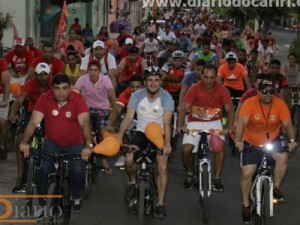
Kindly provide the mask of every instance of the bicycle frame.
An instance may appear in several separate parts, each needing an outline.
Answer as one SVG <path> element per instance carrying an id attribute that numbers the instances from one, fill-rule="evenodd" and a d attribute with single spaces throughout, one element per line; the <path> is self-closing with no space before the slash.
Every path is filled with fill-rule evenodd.
<path id="1" fill-rule="evenodd" d="M 266 155 L 265 154 L 260 165 L 251 190 L 251 199 L 256 203 L 256 207 L 255 207 L 257 215 L 261 216 L 261 212 L 262 200 L 261 198 L 262 196 L 263 183 L 266 179 L 269 183 L 270 187 L 269 194 L 270 198 L 270 202 L 266 204 L 270 204 L 270 217 L 274 217 L 273 206 L 273 182 L 271 173 L 270 168 L 268 164 Z M 254 191 L 255 197 L 252 194 Z"/>

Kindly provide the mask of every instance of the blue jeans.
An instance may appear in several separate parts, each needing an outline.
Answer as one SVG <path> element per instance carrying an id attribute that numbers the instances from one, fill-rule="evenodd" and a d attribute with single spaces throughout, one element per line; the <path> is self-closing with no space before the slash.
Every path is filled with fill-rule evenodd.
<path id="1" fill-rule="evenodd" d="M 86 169 L 84 160 L 74 160 L 71 156 L 68 160 L 69 175 L 71 190 L 71 196 L 75 199 L 81 197 L 81 190 L 83 187 L 85 179 L 85 171 Z M 40 167 L 38 171 L 37 178 L 37 182 L 38 186 L 37 189 L 39 195 L 43 195 L 47 194 L 48 184 L 48 175 L 54 172 L 54 166 L 53 159 L 46 155 L 42 154 Z M 75 153 L 80 152 L 83 148 L 83 144 L 78 144 L 66 147 L 61 147 L 49 140 L 45 140 L 43 145 L 42 152 L 57 153 Z M 45 200 L 40 198 L 40 205 L 43 206 L 45 205 Z"/>

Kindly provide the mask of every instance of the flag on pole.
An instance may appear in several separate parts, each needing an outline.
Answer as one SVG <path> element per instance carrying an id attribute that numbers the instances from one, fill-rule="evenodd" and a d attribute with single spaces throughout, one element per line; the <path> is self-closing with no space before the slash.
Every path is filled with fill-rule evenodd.
<path id="1" fill-rule="evenodd" d="M 67 29 L 67 24 L 68 16 L 66 0 L 64 0 L 64 2 L 61 15 L 59 23 L 58 31 L 57 36 L 61 38 L 64 38 L 65 33 Z"/>

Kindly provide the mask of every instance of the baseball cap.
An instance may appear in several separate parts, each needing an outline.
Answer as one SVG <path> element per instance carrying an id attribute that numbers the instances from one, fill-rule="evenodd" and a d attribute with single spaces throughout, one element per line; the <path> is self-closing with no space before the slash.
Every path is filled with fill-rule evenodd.
<path id="1" fill-rule="evenodd" d="M 17 37 L 14 42 L 15 47 L 16 46 L 19 45 L 20 46 L 24 46 L 25 44 L 25 40 L 23 38 L 19 37 Z"/>
<path id="2" fill-rule="evenodd" d="M 228 60 L 232 59 L 237 60 L 237 56 L 235 52 L 228 52 L 226 55 L 226 60 Z"/>
<path id="3" fill-rule="evenodd" d="M 100 48 L 105 48 L 105 46 L 104 42 L 103 42 L 99 40 L 95 41 L 93 44 L 93 48 L 102 47 Z"/>
<path id="4" fill-rule="evenodd" d="M 40 74 L 43 72 L 47 72 L 45 73 L 50 74 L 50 70 L 51 72 L 49 65 L 45 63 L 40 63 L 36 66 L 35 73 Z"/>
<path id="5" fill-rule="evenodd" d="M 133 44 L 133 40 L 130 38 L 126 38 L 125 43 L 126 45 L 131 44 Z"/>
<path id="6" fill-rule="evenodd" d="M 273 81 L 264 79 L 263 81 L 262 79 L 258 86 L 259 91 L 260 90 L 263 90 L 267 87 L 269 86 L 275 89 L 274 82 Z"/>

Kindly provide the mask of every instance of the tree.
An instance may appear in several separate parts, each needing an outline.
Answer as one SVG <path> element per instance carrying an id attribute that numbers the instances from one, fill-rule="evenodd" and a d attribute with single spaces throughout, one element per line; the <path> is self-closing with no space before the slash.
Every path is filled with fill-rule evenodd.
<path id="1" fill-rule="evenodd" d="M 6 13 L 6 14 L 0 11 L 0 57 L 3 57 L 3 45 L 2 40 L 4 33 L 5 30 L 9 29 L 13 26 L 11 18 L 12 18 L 10 14 L 8 13 Z"/>

